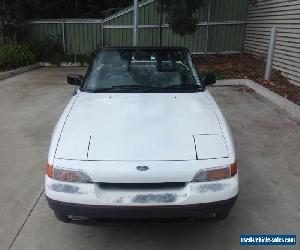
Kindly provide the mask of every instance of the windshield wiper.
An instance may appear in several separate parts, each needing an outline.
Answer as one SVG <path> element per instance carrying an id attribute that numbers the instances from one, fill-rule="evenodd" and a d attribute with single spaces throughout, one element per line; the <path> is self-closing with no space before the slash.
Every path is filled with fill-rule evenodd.
<path id="1" fill-rule="evenodd" d="M 158 89 L 156 87 L 144 85 L 117 85 L 107 88 L 100 88 L 93 90 L 92 91 L 92 92 L 97 93 L 109 91 L 121 91 L 132 90 L 145 91 L 154 89 Z"/>
<path id="2" fill-rule="evenodd" d="M 163 87 L 158 88 L 161 90 L 202 90 L 202 91 L 204 90 L 203 86 L 195 84 L 181 84 L 179 85 L 170 85 Z"/>
<path id="3" fill-rule="evenodd" d="M 150 92 L 155 91 L 162 92 L 168 90 L 196 90 L 201 89 L 199 90 L 204 90 L 202 86 L 201 85 L 193 84 L 181 84 L 179 85 L 170 85 L 163 87 L 147 85 L 117 85 L 107 88 L 100 88 L 88 91 L 90 92 L 97 93 L 105 92 L 126 91 L 130 90 L 131 91 L 146 92 Z"/>

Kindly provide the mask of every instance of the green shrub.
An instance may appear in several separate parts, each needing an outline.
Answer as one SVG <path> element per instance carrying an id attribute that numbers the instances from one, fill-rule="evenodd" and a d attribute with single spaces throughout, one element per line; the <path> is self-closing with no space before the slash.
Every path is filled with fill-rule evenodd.
<path id="1" fill-rule="evenodd" d="M 30 46 L 24 45 L 0 45 L 0 68 L 3 69 L 12 68 L 29 65 L 35 62 L 35 55 L 32 50 Z"/>
<path id="2" fill-rule="evenodd" d="M 65 54 L 61 40 L 62 40 L 60 36 L 57 37 L 53 36 L 48 36 L 46 39 L 33 43 L 32 46 L 36 55 L 38 61 L 43 62 L 47 62 L 55 65 L 60 66 L 61 63 L 80 63 L 78 64 L 82 66 L 85 64 L 89 64 L 91 61 L 91 55 L 79 54 Z"/>
<path id="3" fill-rule="evenodd" d="M 48 36 L 46 39 L 33 43 L 32 46 L 33 49 L 38 61 L 47 61 L 56 64 L 59 62 L 61 57 L 64 53 L 63 47 L 60 40 L 61 40 L 60 37 Z"/>

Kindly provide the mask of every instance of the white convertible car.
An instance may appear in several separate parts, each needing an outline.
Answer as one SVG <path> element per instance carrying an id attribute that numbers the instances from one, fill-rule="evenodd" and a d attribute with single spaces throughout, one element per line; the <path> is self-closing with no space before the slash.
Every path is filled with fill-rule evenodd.
<path id="1" fill-rule="evenodd" d="M 84 220 L 98 218 L 159 218 L 190 217 L 220 219 L 226 217 L 236 200 L 238 193 L 238 175 L 234 145 L 229 126 L 213 98 L 205 87 L 215 83 L 214 75 L 201 76 L 194 65 L 187 49 L 175 47 L 116 47 L 98 49 L 85 77 L 74 75 L 68 75 L 68 83 L 79 86 L 60 118 L 54 130 L 50 147 L 45 179 L 45 193 L 49 204 L 57 218 L 63 221 Z"/>

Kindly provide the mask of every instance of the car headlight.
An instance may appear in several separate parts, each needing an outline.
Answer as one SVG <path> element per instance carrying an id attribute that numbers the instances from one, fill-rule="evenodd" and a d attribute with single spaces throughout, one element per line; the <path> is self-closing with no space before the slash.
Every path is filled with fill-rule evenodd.
<path id="1" fill-rule="evenodd" d="M 224 167 L 209 169 L 199 171 L 195 176 L 192 181 L 193 182 L 203 182 L 220 180 L 229 178 L 235 176 L 237 173 L 237 166 L 236 162 L 232 164 Z"/>
<path id="2" fill-rule="evenodd" d="M 90 177 L 85 173 L 79 170 L 62 169 L 58 168 L 53 168 L 53 166 L 49 164 L 48 164 L 46 169 L 46 173 L 48 177 L 61 181 L 69 182 L 86 183 L 91 183 L 92 181 Z"/>

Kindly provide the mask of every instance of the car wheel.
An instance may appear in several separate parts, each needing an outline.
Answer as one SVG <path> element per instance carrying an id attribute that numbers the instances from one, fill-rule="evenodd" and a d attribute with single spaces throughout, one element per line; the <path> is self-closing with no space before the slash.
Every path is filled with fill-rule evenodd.
<path id="1" fill-rule="evenodd" d="M 70 221 L 70 220 L 67 215 L 64 214 L 56 211 L 54 211 L 54 214 L 56 218 L 60 221 L 65 223 L 69 223 Z"/>

